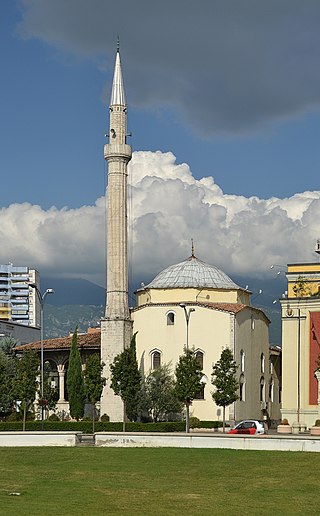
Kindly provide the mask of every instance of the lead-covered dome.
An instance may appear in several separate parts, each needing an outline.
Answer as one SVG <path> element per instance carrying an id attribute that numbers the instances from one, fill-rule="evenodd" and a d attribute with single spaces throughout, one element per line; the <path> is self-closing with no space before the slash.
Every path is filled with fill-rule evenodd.
<path id="1" fill-rule="evenodd" d="M 194 256 L 192 256 L 184 261 L 174 265 L 172 265 L 160 272 L 145 288 L 151 289 L 190 288 L 234 289 L 240 289 L 240 287 L 232 281 L 230 277 L 218 268 L 214 266 L 205 263 Z"/>

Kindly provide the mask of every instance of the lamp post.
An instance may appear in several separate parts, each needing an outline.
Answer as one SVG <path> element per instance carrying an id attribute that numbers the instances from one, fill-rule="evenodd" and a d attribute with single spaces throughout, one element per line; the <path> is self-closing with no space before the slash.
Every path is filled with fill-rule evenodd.
<path id="1" fill-rule="evenodd" d="M 189 310 L 187 310 L 186 306 L 184 303 L 180 303 L 180 305 L 179 305 L 184 311 L 186 322 L 186 330 L 187 328 L 186 335 L 186 349 L 190 348 L 189 347 L 189 323 L 190 317 L 192 312 L 195 312 L 195 308 L 189 308 Z"/>
<path id="2" fill-rule="evenodd" d="M 38 287 L 34 282 L 28 285 L 35 290 L 40 304 L 40 388 L 41 398 L 43 401 L 44 391 L 44 351 L 43 347 L 44 333 L 43 324 L 44 316 L 43 318 L 44 309 L 44 305 L 47 294 L 53 294 L 54 290 L 51 288 L 46 289 L 46 290 L 42 295 Z M 41 405 L 41 424 L 42 432 L 44 429 L 44 407 L 45 406 Z"/>

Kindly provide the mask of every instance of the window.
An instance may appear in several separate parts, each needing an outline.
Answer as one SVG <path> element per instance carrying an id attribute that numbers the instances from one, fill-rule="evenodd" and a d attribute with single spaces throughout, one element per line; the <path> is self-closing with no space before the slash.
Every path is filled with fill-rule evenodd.
<path id="1" fill-rule="evenodd" d="M 205 387 L 208 382 L 208 379 L 206 375 L 203 375 L 201 379 L 201 389 L 199 393 L 195 396 L 195 399 L 200 400 L 204 400 L 205 398 Z M 203 353 L 201 352 L 200 352 L 202 356 L 203 358 Z"/>
<path id="2" fill-rule="evenodd" d="M 239 397 L 240 401 L 245 401 L 245 378 L 243 374 L 240 375 L 239 384 Z"/>
<path id="3" fill-rule="evenodd" d="M 175 319 L 175 313 L 173 312 L 169 312 L 167 315 L 167 325 L 174 325 Z"/>
<path id="4" fill-rule="evenodd" d="M 245 370 L 245 354 L 243 350 L 241 350 L 240 353 L 240 371 L 243 373 Z"/>
<path id="5" fill-rule="evenodd" d="M 255 328 L 255 320 L 253 314 L 251 317 L 251 329 L 254 330 Z"/>
<path id="6" fill-rule="evenodd" d="M 264 377 L 261 377 L 260 382 L 260 402 L 265 402 L 265 384 Z"/>
<path id="7" fill-rule="evenodd" d="M 274 381 L 275 380 L 271 379 L 269 385 L 269 401 L 272 402 L 274 401 Z"/>
<path id="8" fill-rule="evenodd" d="M 274 371 L 273 364 L 271 359 L 270 357 L 269 366 L 269 374 L 272 375 Z"/>
<path id="9" fill-rule="evenodd" d="M 261 355 L 261 373 L 264 373 L 265 371 L 265 357 L 263 353 Z"/>
<path id="10" fill-rule="evenodd" d="M 199 400 L 203 400 L 205 399 L 204 395 L 205 385 L 206 384 L 202 383 L 201 391 L 196 394 L 195 399 Z"/>
<path id="11" fill-rule="evenodd" d="M 203 365 L 204 353 L 202 351 L 198 350 L 195 353 L 195 355 L 196 359 L 199 364 L 201 368 L 202 369 L 203 369 Z"/>
<path id="12" fill-rule="evenodd" d="M 151 355 L 151 367 L 153 370 L 159 368 L 161 364 L 161 353 L 158 351 L 153 351 Z"/>

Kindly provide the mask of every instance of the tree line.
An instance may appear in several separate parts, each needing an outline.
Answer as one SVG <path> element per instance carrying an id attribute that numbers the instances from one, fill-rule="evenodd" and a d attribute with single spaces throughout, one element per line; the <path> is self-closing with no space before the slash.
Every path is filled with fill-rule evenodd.
<path id="1" fill-rule="evenodd" d="M 192 349 L 184 349 L 173 372 L 171 364 L 164 364 L 151 371 L 144 378 L 139 369 L 136 354 L 136 334 L 134 334 L 129 347 L 116 356 L 110 367 L 110 385 L 115 394 L 121 397 L 124 407 L 123 430 L 127 421 L 169 421 L 181 419 L 185 411 L 186 431 L 189 432 L 190 424 L 190 407 L 203 388 L 203 374 L 202 369 Z M 43 399 L 39 395 L 39 360 L 38 353 L 32 350 L 24 351 L 20 357 L 15 356 L 13 339 L 1 339 L 0 344 L 0 416 L 16 412 L 20 413 L 24 429 L 28 411 L 36 404 L 54 412 L 58 398 L 58 389 L 50 385 L 48 375 L 44 375 Z M 82 419 L 84 415 L 85 403 L 90 403 L 92 410 L 92 423 L 93 433 L 96 416 L 96 405 L 100 399 L 106 380 L 102 375 L 104 365 L 96 352 L 88 358 L 84 371 L 82 371 L 81 359 L 77 341 L 77 326 L 72 338 L 67 378 L 67 384 L 70 416 L 77 420 Z M 217 406 L 223 407 L 223 431 L 225 426 L 225 407 L 238 400 L 238 383 L 236 377 L 237 367 L 230 349 L 224 349 L 218 362 L 213 365 L 211 381 L 214 389 L 211 395 Z"/>

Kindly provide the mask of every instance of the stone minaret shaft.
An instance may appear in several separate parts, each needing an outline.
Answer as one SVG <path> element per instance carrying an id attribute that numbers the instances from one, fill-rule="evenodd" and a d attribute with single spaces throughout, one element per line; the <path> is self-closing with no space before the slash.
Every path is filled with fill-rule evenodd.
<path id="1" fill-rule="evenodd" d="M 126 144 L 126 104 L 122 77 L 119 51 L 117 51 L 110 107 L 110 125 L 109 144 L 105 145 L 104 156 L 108 163 L 108 213 L 107 236 L 107 299 L 106 318 L 129 319 L 128 296 L 128 271 L 127 204 L 127 166 L 132 154 L 131 147 Z"/>
<path id="2" fill-rule="evenodd" d="M 108 197 L 107 220 L 107 292 L 105 317 L 101 322 L 101 357 L 105 365 L 104 375 L 108 380 L 101 399 L 101 414 L 107 413 L 112 421 L 121 421 L 123 417 L 123 405 L 120 397 L 116 396 L 110 388 L 110 365 L 118 354 L 122 352 L 125 347 L 129 346 L 132 328 L 128 304 L 128 238 L 127 215 L 127 165 L 131 158 L 132 154 L 131 146 L 126 144 L 126 103 L 122 75 L 119 49 L 117 49 L 110 107 L 110 122 L 109 143 L 104 146 L 104 156 L 108 163 Z"/>

